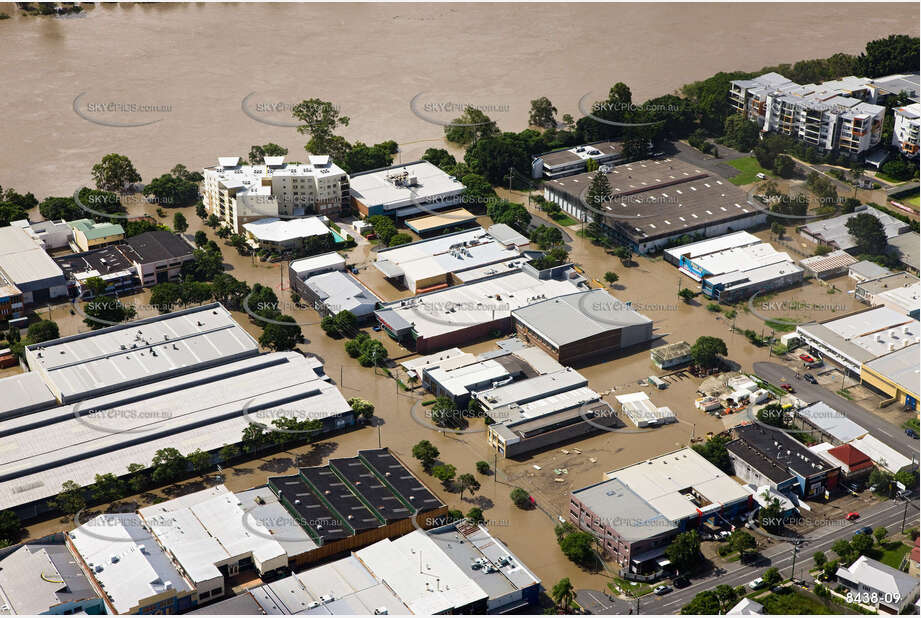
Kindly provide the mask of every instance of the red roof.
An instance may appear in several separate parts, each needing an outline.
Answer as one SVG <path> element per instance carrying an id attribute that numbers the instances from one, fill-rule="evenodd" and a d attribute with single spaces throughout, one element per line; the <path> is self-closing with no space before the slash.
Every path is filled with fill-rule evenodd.
<path id="1" fill-rule="evenodd" d="M 846 465 L 852 473 L 872 466 L 874 464 L 868 456 L 856 448 L 849 444 L 845 444 L 828 450 L 828 453 Z"/>

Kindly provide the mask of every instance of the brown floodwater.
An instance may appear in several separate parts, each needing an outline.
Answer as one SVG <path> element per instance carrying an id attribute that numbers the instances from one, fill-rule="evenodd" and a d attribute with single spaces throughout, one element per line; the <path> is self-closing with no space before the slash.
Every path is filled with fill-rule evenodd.
<path id="1" fill-rule="evenodd" d="M 335 102 L 351 120 L 344 137 L 372 143 L 392 138 L 400 143 L 404 161 L 418 157 L 425 148 L 443 142 L 440 122 L 451 121 L 462 104 L 482 105 L 504 130 L 520 130 L 526 125 L 530 100 L 547 95 L 562 114 L 580 115 L 577 102 L 587 93 L 599 100 L 617 80 L 629 84 L 637 102 L 674 91 L 685 83 L 728 69 L 756 70 L 766 65 L 861 51 L 867 40 L 897 32 L 918 35 L 919 5 L 871 3 L 821 4 L 364 4 L 99 4 L 77 17 L 22 17 L 11 3 L 0 3 L 0 9 L 14 17 L 0 21 L 0 84 L 0 116 L 4 145 L 0 152 L 0 184 L 41 196 L 70 194 L 78 183 L 88 183 L 91 166 L 109 151 L 129 155 L 146 181 L 181 162 L 193 168 L 209 165 L 221 154 L 246 154 L 251 144 L 275 141 L 298 154 L 306 140 L 292 128 L 257 121 L 290 122 L 290 105 L 312 96 Z M 418 94 L 415 109 L 432 123 L 414 115 L 409 103 Z M 124 124 L 145 126 L 106 126 L 93 121 Z"/>

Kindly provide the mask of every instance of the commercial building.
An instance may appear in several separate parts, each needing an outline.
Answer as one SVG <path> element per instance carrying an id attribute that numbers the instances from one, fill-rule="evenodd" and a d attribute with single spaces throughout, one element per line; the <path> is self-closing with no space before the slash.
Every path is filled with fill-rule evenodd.
<path id="1" fill-rule="evenodd" d="M 810 498 L 836 487 L 839 475 L 838 468 L 830 465 L 785 432 L 759 424 L 736 426 L 733 431 L 736 439 L 728 444 L 727 448 L 735 470 L 735 476 L 759 486 L 768 485 L 782 493 L 788 490 L 794 491 L 804 498 Z"/>
<path id="2" fill-rule="evenodd" d="M 80 219 L 69 223 L 73 231 L 73 242 L 80 251 L 86 252 L 94 248 L 112 244 L 124 239 L 125 232 L 121 225 L 109 222 L 95 222 L 89 219 Z"/>
<path id="3" fill-rule="evenodd" d="M 28 372 L 0 378 L 0 390 L 4 395 L 0 403 L 0 420 L 30 413 L 56 406 L 58 402 L 41 375 L 35 372 Z"/>
<path id="4" fill-rule="evenodd" d="M 685 341 L 680 341 L 675 343 L 663 345 L 652 349 L 650 353 L 651 360 L 659 370 L 690 364 L 692 360 L 690 344 Z"/>
<path id="5" fill-rule="evenodd" d="M 638 392 L 614 396 L 621 407 L 621 411 L 633 422 L 635 426 L 640 428 L 678 422 L 675 414 L 666 406 L 661 407 L 655 406 L 645 392 Z"/>
<path id="6" fill-rule="evenodd" d="M 695 528 L 704 522 L 713 520 L 721 524 L 735 518 L 750 507 L 753 501 L 750 493 L 692 449 L 685 448 L 605 474 L 605 481 L 571 492 L 569 520 L 580 528 L 593 533 L 606 553 L 624 569 L 636 573 L 656 571 L 668 565 L 669 561 L 664 555 L 666 548 L 678 533 Z"/>
<path id="7" fill-rule="evenodd" d="M 919 132 L 921 132 L 921 104 L 916 102 L 909 105 L 893 109 L 894 119 L 892 145 L 897 146 L 901 153 L 908 157 L 918 157 L 919 149 Z"/>
<path id="8" fill-rule="evenodd" d="M 385 304 L 375 314 L 387 333 L 399 341 L 414 342 L 417 353 L 425 354 L 471 342 L 490 335 L 508 332 L 513 328 L 512 311 L 539 301 L 569 294 L 585 289 L 585 279 L 568 265 L 539 271 L 528 265 L 473 282 L 419 295 L 412 298 Z"/>
<path id="9" fill-rule="evenodd" d="M 889 614 L 900 614 L 917 600 L 919 595 L 919 581 L 917 576 L 908 574 L 863 555 L 848 567 L 839 567 L 835 574 L 839 583 L 850 591 L 861 603 L 875 607 L 879 612 Z"/>
<path id="10" fill-rule="evenodd" d="M 33 223 L 26 219 L 13 221 L 9 225 L 21 228 L 41 245 L 46 251 L 50 251 L 60 249 L 66 249 L 73 240 L 73 229 L 70 223 L 64 220 L 55 221 L 51 220 L 36 222 Z"/>
<path id="11" fill-rule="evenodd" d="M 513 405 L 519 406 L 548 397 L 588 386 L 588 380 L 581 374 L 570 367 L 564 367 L 560 370 L 497 386 L 477 392 L 474 396 L 480 408 L 488 413 Z"/>
<path id="12" fill-rule="evenodd" d="M 313 251 L 331 251 L 336 244 L 342 242 L 341 237 L 336 236 L 321 218 L 315 217 L 288 218 L 268 217 L 259 219 L 243 224 L 244 234 L 252 247 L 259 249 L 280 252 L 300 251 L 304 250 Z"/>
<path id="13" fill-rule="evenodd" d="M 796 335 L 809 345 L 817 349 L 827 359 L 833 361 L 855 375 L 859 375 L 861 365 L 895 350 L 912 345 L 919 341 L 919 322 L 904 314 L 885 307 L 876 307 L 820 322 L 813 322 L 797 326 Z"/>
<path id="14" fill-rule="evenodd" d="M 621 351 L 650 341 L 653 337 L 653 324 L 652 320 L 631 309 L 630 304 L 622 302 L 601 289 L 592 289 L 542 300 L 512 311 L 512 317 L 518 338 L 542 349 L 561 364 L 568 365 L 584 362 L 595 357 Z"/>
<path id="15" fill-rule="evenodd" d="M 117 295 L 128 294 L 141 288 L 141 280 L 134 263 L 128 256 L 135 256 L 129 245 L 113 245 L 97 248 L 84 252 L 54 258 L 55 263 L 59 265 L 67 278 L 72 296 L 79 296 L 82 300 L 94 297 L 94 292 L 87 284 L 88 279 L 99 278 L 107 284 L 106 293 Z"/>
<path id="16" fill-rule="evenodd" d="M 823 150 L 838 151 L 854 156 L 869 150 L 880 143 L 885 107 L 875 104 L 879 90 L 869 78 L 848 77 L 819 84 L 799 85 L 776 73 L 768 73 L 753 79 L 731 81 L 729 99 L 731 105 L 737 112 L 745 114 L 748 119 L 759 124 L 763 132 L 775 132 L 787 135 Z"/>
<path id="17" fill-rule="evenodd" d="M 20 317 L 24 309 L 23 294 L 0 270 L 0 320 L 8 320 L 12 318 Z"/>
<path id="18" fill-rule="evenodd" d="M 855 291 L 855 298 L 872 306 L 883 306 L 918 320 L 920 307 L 919 292 L 921 292 L 921 283 L 917 277 L 906 272 L 899 272 L 857 284 Z"/>
<path id="19" fill-rule="evenodd" d="M 480 226 L 469 230 L 452 233 L 391 248 L 382 249 L 377 252 L 377 260 L 371 264 L 386 278 L 396 285 L 403 285 L 415 293 L 430 291 L 466 281 L 459 273 L 497 264 L 496 272 L 502 272 L 510 269 L 502 264 L 520 256 L 517 245 L 498 241 Z"/>
<path id="20" fill-rule="evenodd" d="M 800 235 L 803 239 L 818 245 L 843 250 L 849 253 L 855 252 L 858 248 L 855 240 L 847 228 L 847 221 L 856 216 L 863 213 L 872 215 L 878 219 L 882 225 L 887 239 L 891 239 L 907 232 L 911 229 L 908 224 L 876 209 L 866 205 L 859 205 L 853 212 L 813 222 L 797 228 Z"/>
<path id="21" fill-rule="evenodd" d="M 848 270 L 848 276 L 855 281 L 858 285 L 867 281 L 873 280 L 893 274 L 891 270 L 874 262 L 867 260 L 862 260 L 850 266 Z"/>
<path id="22" fill-rule="evenodd" d="M 380 300 L 377 296 L 350 273 L 346 271 L 345 258 L 334 252 L 324 254 L 290 262 L 288 275 L 291 288 L 323 316 L 332 315 L 344 310 L 351 312 L 361 321 L 371 319 Z"/>
<path id="23" fill-rule="evenodd" d="M 156 363 L 185 359 L 181 342 L 168 356 L 154 356 L 153 370 L 140 378 L 133 372 L 113 378 L 107 383 L 70 383 L 64 377 L 81 376 L 59 367 L 65 376 L 52 375 L 55 384 L 68 385 L 67 393 L 82 393 L 95 388 L 107 390 L 106 384 L 124 384 L 118 390 L 70 404 L 0 421 L 0 433 L 6 446 L 0 459 L 0 510 L 9 509 L 28 519 L 49 510 L 46 501 L 56 495 L 66 480 L 85 486 L 92 484 L 97 474 L 125 475 L 129 464 L 138 463 L 148 467 L 157 450 L 172 446 L 185 455 L 194 451 L 215 452 L 227 444 L 237 444 L 250 423 L 270 424 L 281 417 L 321 422 L 317 435 L 344 430 L 355 423 L 354 412 L 334 384 L 323 374 L 321 361 L 291 351 L 244 357 L 187 373 L 165 371 Z M 224 345 L 234 349 L 224 333 L 216 339 L 204 339 L 190 345 L 192 350 Z M 133 357 L 137 352 L 118 352 L 128 356 L 114 367 L 146 368 Z M 142 378 L 157 375 L 157 381 L 149 384 Z M 100 376 L 107 377 L 104 363 L 98 370 Z M 145 352 L 144 360 L 153 355 Z"/>
<path id="24" fill-rule="evenodd" d="M 204 168 L 203 202 L 208 212 L 215 215 L 236 233 L 241 233 L 243 224 L 268 217 L 291 218 L 311 214 L 335 216 L 349 200 L 349 179 L 347 174 L 333 162 L 328 155 L 309 155 L 307 163 L 286 163 L 283 156 L 268 156 L 260 165 L 243 165 L 238 157 L 219 157 L 217 166 Z"/>
<path id="25" fill-rule="evenodd" d="M 623 144 L 619 142 L 601 141 L 544 153 L 532 157 L 532 178 L 556 179 L 586 172 L 588 161 L 592 160 L 599 165 L 615 165 L 623 160 Z"/>
<path id="26" fill-rule="evenodd" d="M 882 404 L 894 403 L 906 410 L 917 410 L 921 392 L 921 376 L 918 361 L 920 345 L 914 344 L 876 358 L 862 365 L 860 371 L 860 378 L 862 384 L 884 394 L 890 398 Z"/>
<path id="27" fill-rule="evenodd" d="M 191 584 L 176 568 L 169 557 L 159 546 L 139 515 L 106 513 L 96 516 L 67 534 L 66 541 L 84 574 L 104 602 L 107 614 L 178 614 L 193 608 L 197 605 L 197 595 Z"/>
<path id="28" fill-rule="evenodd" d="M 201 306 L 26 346 L 23 356 L 30 369 L 38 373 L 61 403 L 69 403 L 150 383 L 259 354 L 258 344 L 219 302 Z"/>
<path id="29" fill-rule="evenodd" d="M 292 287 L 313 275 L 328 272 L 345 270 L 346 261 L 343 256 L 335 252 L 329 253 L 321 254 L 292 261 L 289 265 L 289 282 Z"/>
<path id="30" fill-rule="evenodd" d="M 843 480 L 850 482 L 858 481 L 866 477 L 874 468 L 874 463 L 869 457 L 850 444 L 835 446 L 826 442 L 809 447 L 811 451 L 832 465 L 840 468 L 840 475 Z"/>
<path id="31" fill-rule="evenodd" d="M 701 270 L 699 266 L 695 265 L 696 260 L 725 251 L 764 244 L 760 238 L 744 230 L 715 237 L 697 241 L 666 249 L 662 252 L 664 260 L 696 280 L 700 280 L 706 273 Z"/>
<path id="32" fill-rule="evenodd" d="M 603 229 L 617 241 L 630 247 L 635 253 L 646 254 L 655 252 L 684 237 L 716 237 L 762 224 L 766 221 L 766 208 L 753 205 L 743 191 L 727 181 L 683 161 L 670 159 L 646 160 L 618 166 L 605 173 L 613 191 L 608 203 L 585 206 L 585 197 L 592 178 L 592 172 L 545 182 L 544 197 L 578 220 L 587 221 L 603 212 Z"/>
<path id="33" fill-rule="evenodd" d="M 832 408 L 821 400 L 794 412 L 794 417 L 802 421 L 804 428 L 810 428 L 821 434 L 822 439 L 830 441 L 835 445 L 841 445 L 847 443 L 868 433 L 866 429 L 849 419 L 842 413 Z"/>
<path id="34" fill-rule="evenodd" d="M 417 161 L 368 171 L 351 176 L 350 191 L 353 208 L 363 217 L 378 215 L 394 216 L 399 220 L 421 213 L 430 213 L 462 205 L 462 195 L 465 189 L 463 184 L 428 161 Z"/>
<path id="35" fill-rule="evenodd" d="M 43 615 L 106 614 L 103 601 L 93 588 L 64 543 L 62 534 L 8 549 L 0 559 L 0 601 L 3 615 Z"/>
<path id="36" fill-rule="evenodd" d="M 156 230 L 132 236 L 126 240 L 126 245 L 132 249 L 130 253 L 126 251 L 126 256 L 133 261 L 135 269 L 145 287 L 169 281 L 174 281 L 178 279 L 183 264 L 194 259 L 193 249 L 181 236 L 162 230 Z"/>
<path id="37" fill-rule="evenodd" d="M 857 260 L 852 256 L 846 252 L 841 250 L 836 250 L 824 255 L 819 255 L 803 259 L 799 263 L 805 272 L 804 277 L 814 277 L 818 279 L 829 279 L 847 274 L 850 268 L 857 264 Z"/>
<path id="38" fill-rule="evenodd" d="M 921 261 L 921 236 L 916 232 L 909 232 L 889 239 L 888 243 L 890 251 L 897 254 L 897 258 L 901 266 L 917 276 L 919 273 L 919 261 Z"/>
<path id="39" fill-rule="evenodd" d="M 873 461 L 876 466 L 890 473 L 894 474 L 905 468 L 917 466 L 917 462 L 903 455 L 874 436 L 868 434 L 860 438 L 854 440 L 849 444 L 863 453 Z"/>
<path id="40" fill-rule="evenodd" d="M 490 358 L 462 364 L 452 363 L 447 366 L 428 368 L 423 371 L 422 384 L 437 397 L 449 397 L 456 406 L 464 406 L 469 400 L 471 393 L 508 383 L 522 374 L 523 370 L 520 366 L 516 367 L 513 363 L 509 363 L 507 357 L 505 362 Z"/>
<path id="41" fill-rule="evenodd" d="M 781 261 L 773 264 L 751 268 L 746 270 L 738 270 L 706 278 L 702 282 L 702 291 L 705 296 L 719 302 L 729 304 L 753 297 L 757 293 L 768 293 L 794 286 L 803 280 L 804 270 L 790 261 Z"/>
<path id="42" fill-rule="evenodd" d="M 463 208 L 458 208 L 436 214 L 429 214 L 406 220 L 405 225 L 411 230 L 421 236 L 431 235 L 446 230 L 467 227 L 476 224 L 476 216 Z"/>
<path id="43" fill-rule="evenodd" d="M 62 270 L 46 252 L 40 240 L 34 238 L 22 228 L 14 226 L 0 227 L 0 274 L 8 286 L 12 286 L 21 293 L 23 308 L 17 311 L 14 306 L 18 305 L 15 292 L 11 289 L 6 292 L 14 317 L 31 307 L 57 298 L 66 297 L 68 293 L 67 283 Z"/>

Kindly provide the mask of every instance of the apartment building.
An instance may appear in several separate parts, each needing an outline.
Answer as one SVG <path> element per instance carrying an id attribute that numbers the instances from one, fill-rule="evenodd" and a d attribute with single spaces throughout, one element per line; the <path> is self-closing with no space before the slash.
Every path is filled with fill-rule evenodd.
<path id="1" fill-rule="evenodd" d="M 917 157 L 919 153 L 919 132 L 921 132 L 921 104 L 914 103 L 894 110 L 894 122 L 892 144 L 898 147 L 903 154 L 909 157 Z"/>
<path id="2" fill-rule="evenodd" d="M 265 157 L 265 163 L 257 165 L 242 165 L 239 157 L 219 157 L 217 166 L 204 169 L 203 202 L 208 212 L 215 215 L 236 233 L 241 233 L 242 224 L 269 217 L 289 218 L 313 214 L 334 216 L 340 213 L 343 203 L 349 203 L 349 176 L 326 155 L 318 156 L 310 155 L 307 163 L 286 163 L 283 156 Z"/>
<path id="3" fill-rule="evenodd" d="M 745 114 L 748 119 L 759 124 L 764 132 L 775 132 L 787 135 L 823 150 L 837 151 L 856 156 L 880 144 L 885 107 L 875 104 L 880 90 L 871 80 L 852 76 L 819 84 L 799 85 L 776 73 L 768 73 L 750 80 L 733 80 L 730 86 L 729 103 L 737 112 Z"/>

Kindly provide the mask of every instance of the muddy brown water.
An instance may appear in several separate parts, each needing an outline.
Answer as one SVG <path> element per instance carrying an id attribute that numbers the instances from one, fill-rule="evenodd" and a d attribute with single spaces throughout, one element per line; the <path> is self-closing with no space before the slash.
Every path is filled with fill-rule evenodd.
<path id="1" fill-rule="evenodd" d="M 342 132 L 347 139 L 373 143 L 392 138 L 402 144 L 402 160 L 417 158 L 427 147 L 442 145 L 442 127 L 419 119 L 410 109 L 410 99 L 422 92 L 416 110 L 435 121 L 451 121 L 458 107 L 468 103 L 497 110 L 488 114 L 505 130 L 521 130 L 526 126 L 530 100 L 547 95 L 562 114 L 581 115 L 577 103 L 586 92 L 601 100 L 612 84 L 621 80 L 632 88 L 635 103 L 671 92 L 684 84 L 725 70 L 756 70 L 766 65 L 861 51 L 868 40 L 893 33 L 919 34 L 918 5 L 909 3 L 785 4 L 362 4 L 98 4 L 77 17 L 23 17 L 11 2 L 0 6 L 12 19 L 0 20 L 0 81 L 8 86 L 0 100 L 4 148 L 0 150 L 0 184 L 42 196 L 70 194 L 79 183 L 88 183 L 91 166 L 110 151 L 129 155 L 146 181 L 181 162 L 194 169 L 213 164 L 217 155 L 246 154 L 251 144 L 273 141 L 301 154 L 306 139 L 293 128 L 264 125 L 243 113 L 242 100 L 251 94 L 247 107 L 257 118 L 289 122 L 289 106 L 311 96 L 335 102 L 352 121 Z M 139 127 L 99 126 L 74 114 L 74 100 L 82 94 L 78 106 L 90 118 L 124 123 L 157 122 Z M 110 103 L 122 111 L 106 112 Z"/>

